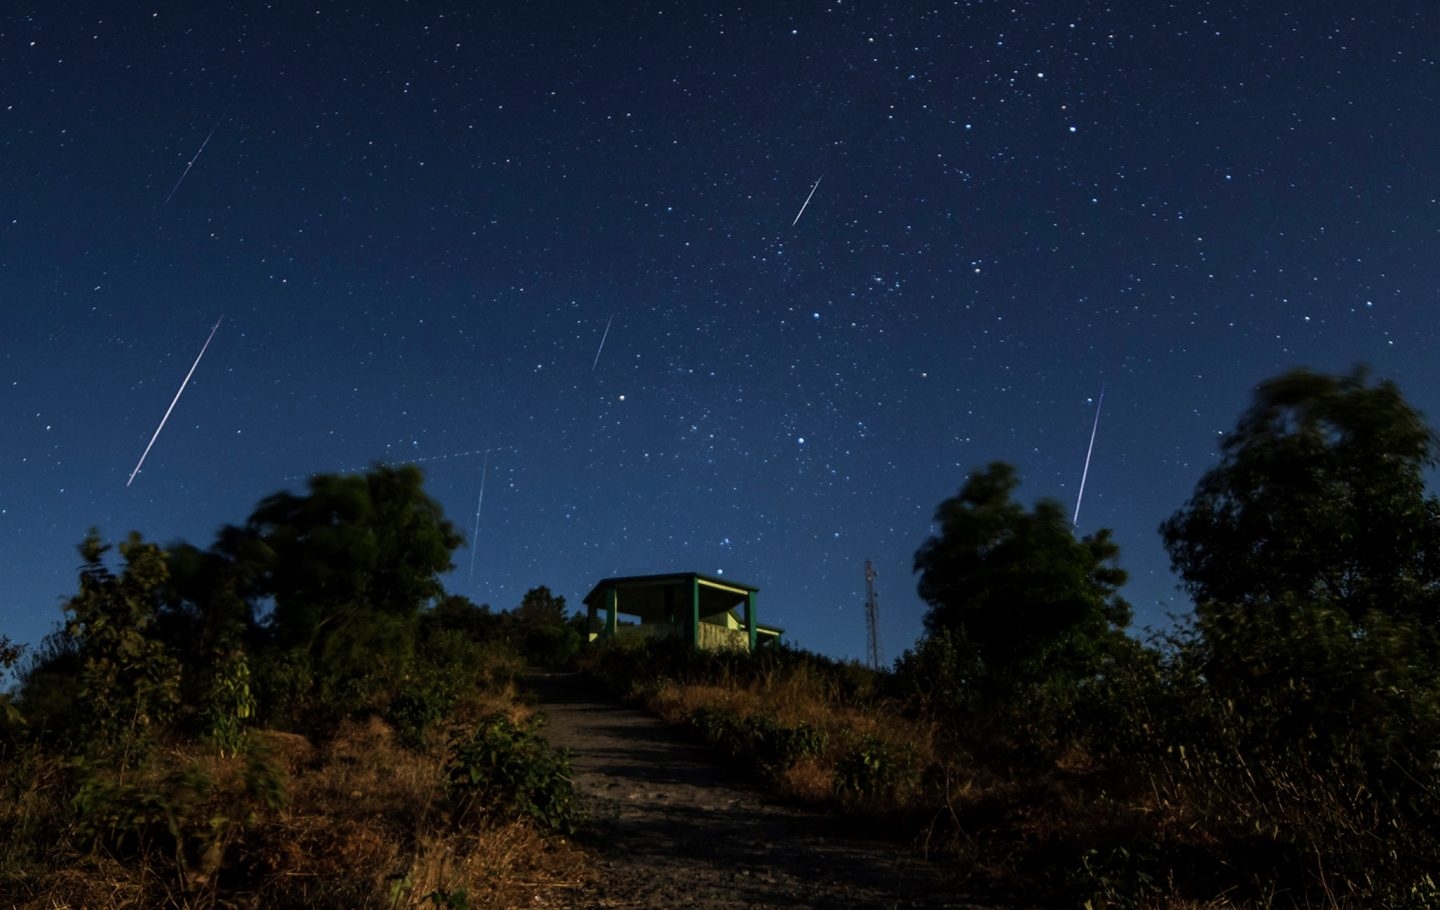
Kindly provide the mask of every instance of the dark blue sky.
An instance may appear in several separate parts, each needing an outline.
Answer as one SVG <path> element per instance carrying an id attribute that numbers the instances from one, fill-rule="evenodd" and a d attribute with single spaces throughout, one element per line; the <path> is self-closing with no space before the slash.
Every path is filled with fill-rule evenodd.
<path id="1" fill-rule="evenodd" d="M 695 570 L 758 585 L 760 612 L 802 646 L 844 657 L 865 653 L 863 561 L 875 560 L 887 657 L 914 643 L 922 613 L 910 567 L 937 504 L 991 459 L 1016 463 L 1024 501 L 1051 495 L 1073 509 L 1099 391 L 1106 391 L 1079 528 L 1114 527 L 1141 625 L 1185 609 L 1155 527 L 1184 502 L 1259 381 L 1296 364 L 1337 371 L 1365 361 L 1433 418 L 1440 417 L 1440 359 L 1434 354 L 1440 285 L 1440 8 L 1433 3 L 831 3 L 235 4 L 9 4 L 0 26 L 0 632 L 33 643 L 61 617 L 86 529 L 207 545 L 220 524 L 242 522 L 258 500 L 313 473 L 416 460 L 456 526 L 477 542 L 457 554 L 450 590 L 505 609 L 542 583 L 574 603 L 602 576 Z M 125 482 L 220 314 L 225 319 L 134 483 Z"/>

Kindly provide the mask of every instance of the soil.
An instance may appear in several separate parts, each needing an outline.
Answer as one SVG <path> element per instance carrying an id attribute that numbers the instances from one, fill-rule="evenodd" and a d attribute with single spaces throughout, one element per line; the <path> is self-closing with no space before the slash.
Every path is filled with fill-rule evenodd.
<path id="1" fill-rule="evenodd" d="M 549 722 L 543 731 L 553 745 L 571 750 L 575 781 L 587 820 L 575 839 L 593 859 L 589 885 L 565 898 L 571 908 L 702 908 L 706 910 L 770 910 L 774 908 L 947 908 L 951 910 L 985 910 L 965 897 L 940 868 L 917 857 L 908 845 L 869 840 L 850 831 L 833 817 L 776 802 L 743 776 L 723 766 L 678 730 L 637 709 L 618 703 L 573 674 L 536 674 L 528 682 Z"/>

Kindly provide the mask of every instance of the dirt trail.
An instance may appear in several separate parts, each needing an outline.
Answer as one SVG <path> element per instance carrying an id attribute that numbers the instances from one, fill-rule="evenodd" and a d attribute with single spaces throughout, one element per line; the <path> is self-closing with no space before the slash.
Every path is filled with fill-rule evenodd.
<path id="1" fill-rule="evenodd" d="M 723 767 L 676 730 L 645 713 L 620 704 L 568 674 L 540 674 L 528 681 L 549 721 L 544 733 L 554 745 L 572 750 L 576 783 L 588 818 L 578 840 L 597 855 L 598 886 L 575 899 L 574 907 L 693 908 L 716 910 L 791 908 L 948 908 L 952 910 L 984 910 L 949 887 L 934 866 L 917 860 L 901 845 L 864 840 L 844 834 L 832 818 L 767 801 L 763 793 Z"/>

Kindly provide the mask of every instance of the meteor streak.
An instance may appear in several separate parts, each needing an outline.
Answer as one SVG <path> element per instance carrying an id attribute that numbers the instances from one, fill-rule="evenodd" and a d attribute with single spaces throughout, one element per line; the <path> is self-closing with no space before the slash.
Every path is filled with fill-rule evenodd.
<path id="1" fill-rule="evenodd" d="M 186 387 L 187 387 L 199 363 L 223 320 L 222 313 L 206 340 L 190 369 L 165 413 L 126 483 L 127 488 L 132 484 L 150 451 Z"/>
<path id="2" fill-rule="evenodd" d="M 191 169 L 218 128 L 224 117 L 217 122 L 200 146 L 196 153 L 189 162 L 163 203 L 162 208 L 166 206 L 173 196 Z"/>
<path id="3" fill-rule="evenodd" d="M 592 366 L 592 372 L 595 370 L 606 340 L 614 318 L 613 312 L 608 321 L 598 347 Z"/>
<path id="4" fill-rule="evenodd" d="M 485 457 L 482 467 L 482 476 L 475 519 L 475 529 L 472 538 L 472 551 L 467 584 L 473 586 L 473 579 L 478 551 L 478 540 L 480 525 L 481 511 L 483 504 L 486 476 L 488 472 L 488 460 L 489 450 L 485 450 Z"/>
<path id="5" fill-rule="evenodd" d="M 815 184 L 799 210 L 792 224 L 792 228 L 797 224 L 804 212 L 823 179 L 823 174 L 817 180 Z"/>
<path id="6" fill-rule="evenodd" d="M 1097 402 L 1094 421 L 1092 427 L 1092 431 L 1082 473 L 1072 525 L 1078 526 L 1078 518 L 1094 445 L 1105 390 L 1103 384 Z"/>

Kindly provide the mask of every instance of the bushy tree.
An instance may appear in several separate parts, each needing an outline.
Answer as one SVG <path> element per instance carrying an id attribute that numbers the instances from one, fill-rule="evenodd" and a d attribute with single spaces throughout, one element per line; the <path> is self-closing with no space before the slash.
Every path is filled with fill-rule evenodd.
<path id="1" fill-rule="evenodd" d="M 79 547 L 84 563 L 80 571 L 80 590 L 66 605 L 65 634 L 77 644 L 81 685 L 79 704 L 89 748 L 117 759 L 123 767 L 169 719 L 179 701 L 180 665 L 152 634 L 160 590 L 169 576 L 164 551 L 133 533 L 118 548 L 126 564 L 118 576 L 103 563 L 108 548 L 93 530 Z"/>
<path id="2" fill-rule="evenodd" d="M 1221 462 L 1202 477 L 1188 503 L 1163 523 L 1160 529 L 1174 568 L 1203 613 L 1209 603 L 1255 607 L 1318 601 L 1338 608 L 1359 624 L 1370 611 L 1393 617 L 1414 617 L 1434 626 L 1440 597 L 1440 504 L 1425 493 L 1424 470 L 1436 464 L 1437 437 L 1391 381 L 1372 383 L 1366 371 L 1358 368 L 1341 377 L 1298 368 L 1261 384 L 1237 427 L 1223 442 Z"/>
<path id="3" fill-rule="evenodd" d="M 523 625 L 531 627 L 554 626 L 563 626 L 566 622 L 566 602 L 564 596 L 554 596 L 548 587 L 543 585 L 527 590 L 515 612 L 515 616 Z"/>
<path id="4" fill-rule="evenodd" d="M 1345 879 L 1405 882 L 1416 868 L 1432 867 L 1440 837 L 1437 819 L 1440 695 L 1436 642 L 1440 577 L 1440 509 L 1425 488 L 1424 471 L 1436 463 L 1436 436 L 1391 382 L 1373 382 L 1362 368 L 1338 377 L 1298 368 L 1261 384 L 1234 432 L 1223 442 L 1221 462 L 1202 477 L 1191 499 L 1160 527 L 1173 564 L 1197 604 L 1193 626 L 1177 645 L 1174 667 L 1192 694 L 1168 718 L 1167 739 L 1189 747 L 1181 778 L 1201 767 L 1211 779 L 1202 790 L 1215 798 L 1206 811 L 1220 826 L 1273 831 L 1275 839 Z"/>
<path id="5" fill-rule="evenodd" d="M 261 502 L 242 529 L 230 529 L 221 538 L 236 565 L 237 583 L 253 597 L 270 599 L 269 629 L 272 639 L 263 688 L 274 697 L 294 702 L 306 693 L 333 708 L 347 710 L 367 704 L 375 694 L 405 675 L 412 660 L 420 610 L 444 594 L 439 575 L 452 568 L 451 555 L 462 539 L 436 502 L 422 490 L 422 473 L 415 467 L 377 467 L 362 475 L 321 475 L 311 478 L 306 496 L 282 492 Z"/>
<path id="6" fill-rule="evenodd" d="M 1117 593 L 1127 576 L 1116 564 L 1119 552 L 1107 529 L 1077 540 L 1059 502 L 1043 498 L 1029 511 L 1012 498 L 1019 481 L 1013 466 L 997 462 L 971 474 L 960 493 L 940 503 L 934 519 L 939 532 L 926 541 L 914 557 L 920 595 L 930 606 L 923 620 L 929 634 L 950 630 L 978 664 L 978 673 L 991 680 L 1058 670 L 1066 663 L 1093 667 L 1102 650 L 1119 641 L 1132 615 L 1129 606 Z"/>
<path id="7" fill-rule="evenodd" d="M 335 626 L 356 615 L 367 613 L 409 618 L 444 591 L 438 575 L 452 568 L 451 555 L 462 539 L 439 505 L 422 490 L 422 473 L 413 466 L 394 467 L 378 466 L 363 475 L 318 475 L 309 480 L 309 494 L 300 497 L 285 491 L 263 500 L 247 521 L 248 536 L 262 545 L 259 588 L 275 602 L 271 625 L 280 641 L 313 647 Z"/>
<path id="8" fill-rule="evenodd" d="M 567 619 L 565 597 L 553 595 L 548 587 L 540 586 L 527 591 L 518 607 L 507 618 L 517 626 L 518 643 L 527 662 L 535 666 L 559 667 L 568 663 L 580 649 L 581 633 Z"/>

